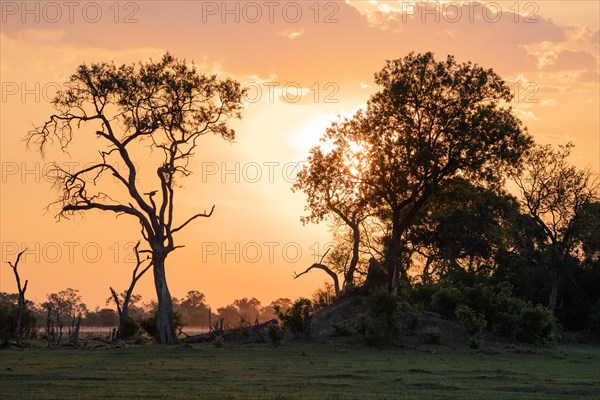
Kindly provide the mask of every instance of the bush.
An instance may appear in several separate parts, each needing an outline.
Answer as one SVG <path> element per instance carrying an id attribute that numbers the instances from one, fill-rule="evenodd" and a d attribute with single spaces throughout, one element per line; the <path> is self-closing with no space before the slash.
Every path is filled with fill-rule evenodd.
<path id="1" fill-rule="evenodd" d="M 443 315 L 448 318 L 453 318 L 455 314 L 455 311 L 458 305 L 461 304 L 462 297 L 462 293 L 458 288 L 452 287 L 444 287 L 435 292 L 432 297 L 432 306 L 435 311 Z"/>
<path id="2" fill-rule="evenodd" d="M 268 327 L 268 334 L 270 339 L 273 344 L 278 344 L 281 340 L 283 336 L 283 333 L 281 328 L 278 323 L 274 322 L 272 322 Z"/>
<path id="3" fill-rule="evenodd" d="M 482 338 L 482 333 L 487 324 L 484 315 L 476 312 L 468 306 L 461 305 L 457 307 L 455 312 L 457 320 L 461 322 L 469 336 L 469 343 L 471 348 L 477 349 L 481 347 L 483 339 Z"/>
<path id="4" fill-rule="evenodd" d="M 139 321 L 139 326 L 150 336 L 156 340 L 156 310 L 152 315 L 146 318 L 141 318 Z M 176 332 L 184 326 L 182 320 L 182 315 L 178 311 L 174 311 L 173 316 L 174 328 Z"/>
<path id="5" fill-rule="evenodd" d="M 276 314 L 281 321 L 283 326 L 291 331 L 294 335 L 298 336 L 304 334 L 306 338 L 310 336 L 310 328 L 312 316 L 312 306 L 311 301 L 305 298 L 298 298 L 285 312 L 281 312 L 280 306 L 275 306 L 275 310 Z"/>
<path id="6" fill-rule="evenodd" d="M 17 320 L 17 306 L 10 304 L 0 304 L 0 339 L 7 339 L 16 338 L 17 328 L 16 324 Z M 31 338 L 35 338 L 37 325 L 34 313 L 29 308 L 24 308 L 22 316 L 21 325 L 22 331 L 21 331 L 23 339 Z"/>
<path id="7" fill-rule="evenodd" d="M 140 325 L 132 318 L 130 317 L 126 317 L 122 328 L 122 332 L 120 332 L 120 334 L 121 338 L 126 339 L 130 339 L 137 335 L 140 329 Z M 154 330 L 155 332 L 156 328 L 154 325 Z"/>
<path id="8" fill-rule="evenodd" d="M 225 342 L 225 340 L 222 336 L 218 336 L 214 338 L 212 342 L 214 346 L 218 348 L 222 348 Z"/>
<path id="9" fill-rule="evenodd" d="M 518 339 L 528 343 L 537 344 L 553 344 L 557 342 L 559 336 L 557 322 L 554 316 L 544 307 L 538 304 L 536 307 L 528 306 L 522 309 L 518 323 L 517 334 Z"/>
<path id="10" fill-rule="evenodd" d="M 367 313 L 358 316 L 356 322 L 356 331 L 368 344 L 379 344 L 388 342 L 396 338 L 408 328 L 416 326 L 419 323 L 417 311 L 406 301 L 401 301 L 396 295 L 389 293 L 386 289 L 374 292 L 365 299 Z"/>

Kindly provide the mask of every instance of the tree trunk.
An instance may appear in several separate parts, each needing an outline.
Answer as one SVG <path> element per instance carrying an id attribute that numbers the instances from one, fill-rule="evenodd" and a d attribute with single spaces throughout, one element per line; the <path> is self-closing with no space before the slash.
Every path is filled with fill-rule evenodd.
<path id="1" fill-rule="evenodd" d="M 389 279 L 389 291 L 393 293 L 398 293 L 399 275 L 401 268 L 401 236 L 402 232 L 399 226 L 398 212 L 393 212 L 393 218 L 392 233 L 386 246 L 385 263 Z"/>
<path id="2" fill-rule="evenodd" d="M 24 304 L 25 302 L 24 297 L 22 293 L 19 293 L 18 304 L 16 320 L 16 343 L 20 345 L 22 340 L 22 316 L 24 308 Z"/>
<path id="3" fill-rule="evenodd" d="M 178 342 L 174 328 L 173 319 L 173 312 L 172 299 L 167 285 L 164 265 L 166 256 L 160 252 L 153 252 L 153 266 L 155 285 L 157 294 L 158 304 L 156 319 L 156 341 L 161 344 L 175 344 Z"/>
<path id="4" fill-rule="evenodd" d="M 353 249 L 352 258 L 348 269 L 344 278 L 344 291 L 354 286 L 354 273 L 358 264 L 359 259 L 360 239 L 360 229 L 358 224 L 356 224 L 352 226 L 353 236 Z"/>
<path id="5" fill-rule="evenodd" d="M 552 276 L 552 282 L 548 305 L 548 309 L 554 316 L 555 312 L 557 303 L 558 295 L 563 279 L 560 273 L 553 273 Z"/>

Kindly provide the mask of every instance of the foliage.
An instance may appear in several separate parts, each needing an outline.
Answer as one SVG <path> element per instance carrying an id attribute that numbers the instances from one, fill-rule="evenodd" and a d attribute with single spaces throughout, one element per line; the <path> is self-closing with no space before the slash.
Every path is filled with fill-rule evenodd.
<path id="1" fill-rule="evenodd" d="M 326 282 L 323 288 L 320 288 L 315 291 L 312 296 L 312 302 L 313 310 L 316 311 L 321 309 L 327 306 L 332 304 L 335 298 L 335 292 L 332 284 Z"/>
<path id="2" fill-rule="evenodd" d="M 281 328 L 278 323 L 272 322 L 268 327 L 268 334 L 270 339 L 273 344 L 278 344 L 281 340 L 283 336 L 283 332 Z"/>
<path id="3" fill-rule="evenodd" d="M 435 291 L 432 297 L 432 308 L 436 311 L 450 319 L 454 314 L 457 307 L 460 303 L 462 295 L 461 291 L 455 287 L 442 287 Z"/>
<path id="4" fill-rule="evenodd" d="M 303 335 L 306 337 L 310 337 L 310 329 L 313 309 L 311 301 L 305 298 L 299 298 L 284 312 L 277 306 L 275 306 L 275 310 L 283 326 L 291 331 L 295 336 Z"/>
<path id="5" fill-rule="evenodd" d="M 16 338 L 17 330 L 17 299 L 18 295 L 0 292 L 0 339 L 5 339 Z M 36 337 L 37 322 L 33 310 L 28 306 L 29 302 L 28 301 L 24 310 L 23 310 L 21 327 L 22 331 L 22 338 L 28 339 Z"/>
<path id="6" fill-rule="evenodd" d="M 534 307 L 530 306 L 524 307 L 521 312 L 518 324 L 517 338 L 525 342 L 535 344 L 554 344 L 558 341 L 559 335 L 556 319 L 546 308 L 538 304 Z"/>
<path id="7" fill-rule="evenodd" d="M 155 310 L 150 316 L 144 317 L 139 319 L 138 323 L 140 328 L 146 332 L 151 338 L 157 339 L 157 322 L 156 324 L 157 313 Z M 177 311 L 173 311 L 173 321 L 174 329 L 177 331 L 184 327 L 182 315 Z"/>
<path id="8" fill-rule="evenodd" d="M 140 329 L 140 324 L 134 319 L 130 317 L 127 317 L 124 321 L 124 323 L 122 327 L 121 337 L 124 339 L 129 339 L 137 335 Z"/>
<path id="9" fill-rule="evenodd" d="M 483 339 L 482 337 L 482 333 L 487 324 L 484 315 L 476 312 L 468 306 L 461 305 L 457 307 L 455 312 L 457 320 L 462 323 L 466 331 L 469 335 L 469 343 L 471 348 L 477 349 L 481 347 Z"/>
<path id="10" fill-rule="evenodd" d="M 356 322 L 356 332 L 369 344 L 383 344 L 395 340 L 409 328 L 417 326 L 419 322 L 418 315 L 415 309 L 407 302 L 401 299 L 396 295 L 385 290 L 380 290 L 374 292 L 364 299 L 364 303 L 366 307 L 366 313 L 359 315 Z"/>
<path id="11" fill-rule="evenodd" d="M 223 336 L 218 336 L 214 338 L 212 342 L 215 347 L 217 348 L 221 348 L 224 346 L 225 340 Z"/>
<path id="12" fill-rule="evenodd" d="M 543 242 L 538 262 L 543 264 L 548 271 L 551 285 L 548 302 L 548 309 L 554 314 L 558 301 L 560 288 L 572 269 L 578 264 L 577 259 L 579 249 L 589 252 L 592 242 L 589 232 L 585 227 L 589 222 L 580 220 L 581 216 L 592 221 L 596 225 L 600 224 L 600 217 L 592 218 L 594 213 L 586 215 L 588 210 L 593 209 L 593 204 L 600 201 L 600 192 L 597 177 L 590 169 L 579 169 L 567 161 L 573 145 L 569 143 L 554 150 L 550 144 L 545 146 L 538 145 L 528 151 L 525 161 L 523 173 L 515 175 L 514 179 L 521 192 L 521 205 L 524 212 L 530 215 L 543 234 Z"/>

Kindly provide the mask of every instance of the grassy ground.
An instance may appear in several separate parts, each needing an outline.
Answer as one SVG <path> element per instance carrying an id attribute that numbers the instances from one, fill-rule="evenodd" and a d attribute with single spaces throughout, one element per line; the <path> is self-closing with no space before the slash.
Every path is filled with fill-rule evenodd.
<path id="1" fill-rule="evenodd" d="M 379 399 L 471 399 L 475 400 L 530 399 L 600 399 L 600 348 L 588 346 L 541 348 L 496 345 L 479 351 L 445 346 L 427 346 L 416 348 L 375 348 L 353 343 L 333 342 L 288 342 L 276 347 L 266 344 L 241 345 L 226 343 L 222 349 L 206 343 L 191 346 L 163 346 L 149 345 L 118 349 L 73 350 L 59 349 L 0 350 L 0 398 L 5 399 L 171 399 Z"/>

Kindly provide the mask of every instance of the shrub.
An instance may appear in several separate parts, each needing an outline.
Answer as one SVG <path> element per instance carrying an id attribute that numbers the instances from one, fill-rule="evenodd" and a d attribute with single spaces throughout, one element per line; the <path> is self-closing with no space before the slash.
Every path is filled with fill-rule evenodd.
<path id="1" fill-rule="evenodd" d="M 435 311 L 443 315 L 448 318 L 452 318 L 455 314 L 455 311 L 458 305 L 461 304 L 461 292 L 458 288 L 452 287 L 444 287 L 435 292 L 432 297 L 432 306 Z"/>
<path id="2" fill-rule="evenodd" d="M 275 306 L 275 310 L 276 314 L 281 321 L 283 326 L 291 331 L 294 335 L 298 336 L 304 334 L 306 338 L 310 336 L 310 328 L 312 316 L 312 305 L 310 300 L 305 298 L 299 298 L 285 312 L 281 312 L 280 306 Z"/>
<path id="3" fill-rule="evenodd" d="M 124 331 L 120 332 L 120 336 L 124 339 L 128 339 L 132 338 L 137 335 L 140 329 L 140 325 L 132 318 L 131 317 L 127 317 L 124 322 L 122 329 Z M 154 330 L 155 332 L 155 328 L 154 326 Z"/>
<path id="4" fill-rule="evenodd" d="M 144 318 L 139 319 L 139 326 L 150 336 L 156 340 L 156 310 L 151 316 Z M 174 310 L 173 315 L 173 319 L 175 331 L 177 331 L 183 327 L 182 316 L 180 312 Z"/>
<path id="5" fill-rule="evenodd" d="M 456 317 L 459 322 L 461 322 L 469 336 L 469 343 L 471 348 L 477 349 L 481 347 L 482 343 L 482 333 L 487 324 L 484 315 L 476 312 L 468 306 L 461 305 L 456 308 Z"/>
<path id="6" fill-rule="evenodd" d="M 278 344 L 281 340 L 283 336 L 283 333 L 281 328 L 278 323 L 274 322 L 273 322 L 269 324 L 268 329 L 268 334 L 270 339 L 273 344 Z"/>
<path id="7" fill-rule="evenodd" d="M 222 348 L 225 342 L 225 340 L 222 336 L 218 336 L 214 338 L 212 342 L 214 346 L 218 348 Z"/>
<path id="8" fill-rule="evenodd" d="M 386 290 L 372 292 L 365 300 L 365 304 L 367 312 L 358 316 L 356 320 L 356 331 L 368 344 L 375 344 L 389 342 L 403 333 L 408 327 L 412 327 L 418 325 L 418 316 L 416 310 L 407 301 L 402 301 L 395 295 L 390 293 Z"/>
<path id="9" fill-rule="evenodd" d="M 518 339 L 528 343 L 537 344 L 552 344 L 557 342 L 559 336 L 557 322 L 554 316 L 544 307 L 538 304 L 534 307 L 530 305 L 522 309 L 518 323 L 517 334 Z"/>

